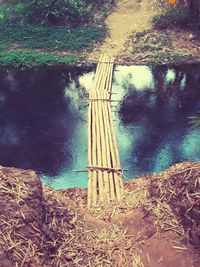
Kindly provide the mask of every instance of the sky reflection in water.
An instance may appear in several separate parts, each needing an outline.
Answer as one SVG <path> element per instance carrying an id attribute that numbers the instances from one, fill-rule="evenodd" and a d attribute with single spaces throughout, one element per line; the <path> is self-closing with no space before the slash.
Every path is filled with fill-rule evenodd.
<path id="1" fill-rule="evenodd" d="M 65 188 L 77 186 L 87 187 L 87 173 L 74 173 L 74 170 L 85 170 L 87 165 L 87 92 L 92 86 L 94 72 L 85 73 L 78 71 L 70 73 L 64 69 L 44 70 L 45 69 L 26 71 L 0 69 L 0 76 L 1 81 L 0 92 L 0 164 L 6 166 L 13 166 L 26 169 L 30 168 L 39 172 L 44 182 L 55 188 Z M 117 66 L 114 73 L 113 86 L 113 92 L 118 93 L 112 97 L 121 101 L 113 106 L 116 133 L 121 160 L 122 167 L 130 170 L 125 173 L 126 178 L 130 178 L 145 174 L 161 171 L 173 164 L 184 161 L 200 161 L 200 147 L 199 128 L 192 128 L 188 123 L 188 117 L 196 115 L 200 108 L 200 92 L 199 88 L 200 80 L 200 66 L 193 66 L 170 68 L 163 66 L 150 68 L 146 66 Z"/>

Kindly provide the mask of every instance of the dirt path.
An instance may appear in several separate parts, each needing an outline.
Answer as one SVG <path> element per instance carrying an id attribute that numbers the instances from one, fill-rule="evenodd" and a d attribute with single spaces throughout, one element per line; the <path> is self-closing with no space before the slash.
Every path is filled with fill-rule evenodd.
<path id="1" fill-rule="evenodd" d="M 104 53 L 115 58 L 115 63 L 128 65 L 139 64 L 170 64 L 195 63 L 200 62 L 199 46 L 200 42 L 198 38 L 191 39 L 190 36 L 191 32 L 187 30 L 181 30 L 177 28 L 161 30 L 156 30 L 153 26 L 152 19 L 155 14 L 159 12 L 161 6 L 157 6 L 158 2 L 156 0 L 152 1 L 148 0 L 116 0 L 117 4 L 113 9 L 111 14 L 107 18 L 105 23 L 108 30 L 108 34 L 103 43 L 95 48 L 92 53 L 86 53 L 85 57 L 94 63 L 98 61 L 100 54 Z M 139 32 L 144 34 L 135 34 Z"/>
<path id="2" fill-rule="evenodd" d="M 106 25 L 108 29 L 110 34 L 105 40 L 105 41 L 99 49 L 101 53 L 105 53 L 111 56 L 115 57 L 121 54 L 124 48 L 124 45 L 132 31 L 143 31 L 147 29 L 151 28 L 151 19 L 153 14 L 153 10 L 151 5 L 151 1 L 147 0 L 118 0 L 117 4 L 112 13 L 108 17 L 106 21 Z"/>

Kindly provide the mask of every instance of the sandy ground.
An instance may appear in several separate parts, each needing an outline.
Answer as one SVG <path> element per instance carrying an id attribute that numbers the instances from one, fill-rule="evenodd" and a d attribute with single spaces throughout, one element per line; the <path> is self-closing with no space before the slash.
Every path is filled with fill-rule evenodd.
<path id="1" fill-rule="evenodd" d="M 109 30 L 109 35 L 103 44 L 100 48 L 100 53 L 105 53 L 111 56 L 116 56 L 123 51 L 124 45 L 132 31 L 143 31 L 151 28 L 151 22 L 152 12 L 149 12 L 152 8 L 149 0 L 144 0 L 140 1 L 136 0 L 120 0 L 117 4 L 116 8 L 114 10 L 106 20 L 106 25 Z"/>
<path id="2" fill-rule="evenodd" d="M 151 26 L 151 19 L 153 14 L 153 10 L 152 6 L 151 1 L 145 0 L 119 0 L 116 5 L 111 14 L 107 18 L 105 23 L 109 33 L 107 37 L 101 46 L 96 48 L 92 54 L 91 58 L 96 58 L 100 54 L 104 53 L 110 56 L 115 57 L 120 55 L 123 51 L 125 47 L 124 45 L 133 31 L 141 31 L 148 30 Z"/>

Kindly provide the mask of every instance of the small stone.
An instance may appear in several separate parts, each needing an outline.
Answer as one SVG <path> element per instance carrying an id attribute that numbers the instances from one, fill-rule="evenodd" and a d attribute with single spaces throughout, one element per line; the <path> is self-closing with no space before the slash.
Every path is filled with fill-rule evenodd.
<path id="1" fill-rule="evenodd" d="M 189 36 L 189 40 L 193 40 L 196 39 L 196 35 L 192 33 L 190 33 Z"/>

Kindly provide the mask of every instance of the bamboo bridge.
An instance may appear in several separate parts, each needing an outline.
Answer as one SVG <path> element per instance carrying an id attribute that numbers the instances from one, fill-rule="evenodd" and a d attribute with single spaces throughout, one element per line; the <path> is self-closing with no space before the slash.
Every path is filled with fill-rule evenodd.
<path id="1" fill-rule="evenodd" d="M 114 65 L 114 59 L 105 55 L 102 55 L 99 60 L 96 71 L 93 87 L 89 94 L 88 126 L 88 200 L 88 208 L 96 205 L 100 202 L 120 201 L 123 195 L 123 184 L 122 179 L 123 171 L 120 165 L 120 160 L 117 145 L 113 122 L 111 109 L 112 95 L 112 81 Z"/>

